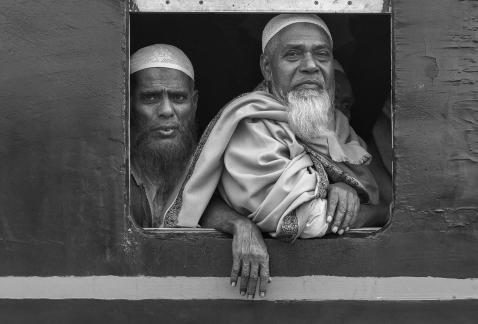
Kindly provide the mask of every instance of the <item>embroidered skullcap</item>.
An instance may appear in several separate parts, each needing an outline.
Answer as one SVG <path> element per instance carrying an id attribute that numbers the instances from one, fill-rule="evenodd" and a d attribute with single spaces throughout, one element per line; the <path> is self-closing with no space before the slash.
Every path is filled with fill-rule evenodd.
<path id="1" fill-rule="evenodd" d="M 297 23 L 309 23 L 314 24 L 318 26 L 325 31 L 330 40 L 332 46 L 333 42 L 331 34 L 327 26 L 323 20 L 318 16 L 314 14 L 280 14 L 271 19 L 267 24 L 264 29 L 262 35 L 262 49 L 263 53 L 268 43 L 272 38 L 276 34 L 283 29 L 288 26 Z"/>
<path id="2" fill-rule="evenodd" d="M 174 46 L 165 44 L 155 44 L 140 49 L 131 56 L 130 65 L 130 75 L 141 70 L 154 67 L 161 67 L 175 69 L 184 73 L 194 80 L 194 72 L 192 64 L 188 57 L 178 48 Z"/>
<path id="3" fill-rule="evenodd" d="M 334 70 L 341 72 L 345 75 L 346 74 L 341 64 L 340 63 L 340 62 L 335 59 L 334 60 Z"/>

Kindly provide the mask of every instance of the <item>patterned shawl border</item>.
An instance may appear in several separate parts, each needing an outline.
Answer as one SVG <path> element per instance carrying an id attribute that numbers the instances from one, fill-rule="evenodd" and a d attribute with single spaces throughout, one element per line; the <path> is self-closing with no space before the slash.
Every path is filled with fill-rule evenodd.
<path id="1" fill-rule="evenodd" d="M 282 224 L 278 233 L 277 238 L 287 242 L 293 243 L 297 239 L 299 235 L 299 229 L 298 218 L 296 214 L 296 210 L 293 210 L 292 212 L 284 217 Z M 310 156 L 317 174 L 317 183 L 314 198 L 320 198 L 325 199 L 327 196 L 327 191 L 329 184 L 328 177 L 326 172 L 321 162 L 317 160 L 314 156 Z"/>
<path id="2" fill-rule="evenodd" d="M 311 159 L 314 165 L 314 169 L 316 170 L 317 174 L 317 180 L 318 178 L 316 189 L 316 193 L 314 198 L 320 198 L 325 199 L 327 196 L 327 190 L 329 186 L 329 182 L 327 174 L 322 164 L 313 156 L 309 154 L 309 156 Z"/>
<path id="3" fill-rule="evenodd" d="M 321 154 L 314 151 L 304 143 L 301 143 L 311 158 L 313 162 L 316 169 L 324 169 L 326 172 L 330 180 L 334 183 L 339 182 L 343 182 L 351 186 L 356 190 L 362 204 L 363 203 L 369 203 L 369 196 L 367 192 L 360 182 L 355 178 L 351 176 L 345 172 Z"/>
<path id="4" fill-rule="evenodd" d="M 293 210 L 290 214 L 286 215 L 283 219 L 282 225 L 281 226 L 279 232 L 276 237 L 279 239 L 284 241 L 293 243 L 298 236 L 299 234 L 299 227 L 297 215 L 295 210 Z"/>

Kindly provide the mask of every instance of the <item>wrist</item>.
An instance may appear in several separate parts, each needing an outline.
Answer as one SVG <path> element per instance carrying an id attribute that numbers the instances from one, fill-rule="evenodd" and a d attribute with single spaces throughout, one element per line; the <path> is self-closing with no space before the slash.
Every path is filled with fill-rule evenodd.
<path id="1" fill-rule="evenodd" d="M 248 226 L 251 224 L 251 220 L 250 220 L 246 217 L 238 217 L 231 220 L 232 234 L 234 235 L 244 229 L 244 227 Z"/>

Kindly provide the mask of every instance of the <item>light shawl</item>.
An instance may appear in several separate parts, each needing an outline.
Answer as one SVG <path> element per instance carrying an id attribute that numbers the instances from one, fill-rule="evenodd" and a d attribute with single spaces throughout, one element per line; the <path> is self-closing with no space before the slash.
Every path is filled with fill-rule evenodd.
<path id="1" fill-rule="evenodd" d="M 178 193 L 166 212 L 164 222 L 165 227 L 196 227 L 210 199 L 218 186 L 223 197 L 228 204 L 239 212 L 248 215 L 262 230 L 274 236 L 288 240 L 294 240 L 303 232 L 308 220 L 307 208 L 298 208 L 306 203 L 325 197 L 329 182 L 345 182 L 356 189 L 363 202 L 373 201 L 376 194 L 376 184 L 367 177 L 358 178 L 364 174 L 332 162 L 327 156 L 311 150 L 297 141 L 287 125 L 287 109 L 271 95 L 265 92 L 258 91 L 244 95 L 234 100 L 224 107 L 209 125 L 202 137 L 190 164 L 186 179 L 179 186 Z"/>

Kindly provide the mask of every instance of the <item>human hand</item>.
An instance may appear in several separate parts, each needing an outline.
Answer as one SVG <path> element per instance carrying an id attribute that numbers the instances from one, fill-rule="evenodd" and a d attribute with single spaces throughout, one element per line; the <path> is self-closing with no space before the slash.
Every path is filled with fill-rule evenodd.
<path id="1" fill-rule="evenodd" d="M 260 231 L 254 223 L 245 217 L 244 219 L 236 224 L 233 234 L 232 250 L 233 264 L 231 274 L 231 285 L 235 288 L 239 276 L 241 277 L 240 288 L 240 294 L 245 296 L 247 292 L 247 298 L 254 298 L 257 284 L 259 281 L 259 293 L 262 298 L 266 293 L 267 285 L 270 281 L 269 264 L 269 257 L 266 246 Z"/>
<path id="2" fill-rule="evenodd" d="M 357 193 L 355 189 L 345 183 L 339 182 L 340 183 L 330 184 L 328 190 L 327 223 L 330 224 L 329 228 L 331 228 L 332 232 L 340 235 L 349 230 L 349 226 L 355 219 L 358 216 L 360 207 L 360 201 Z"/>

